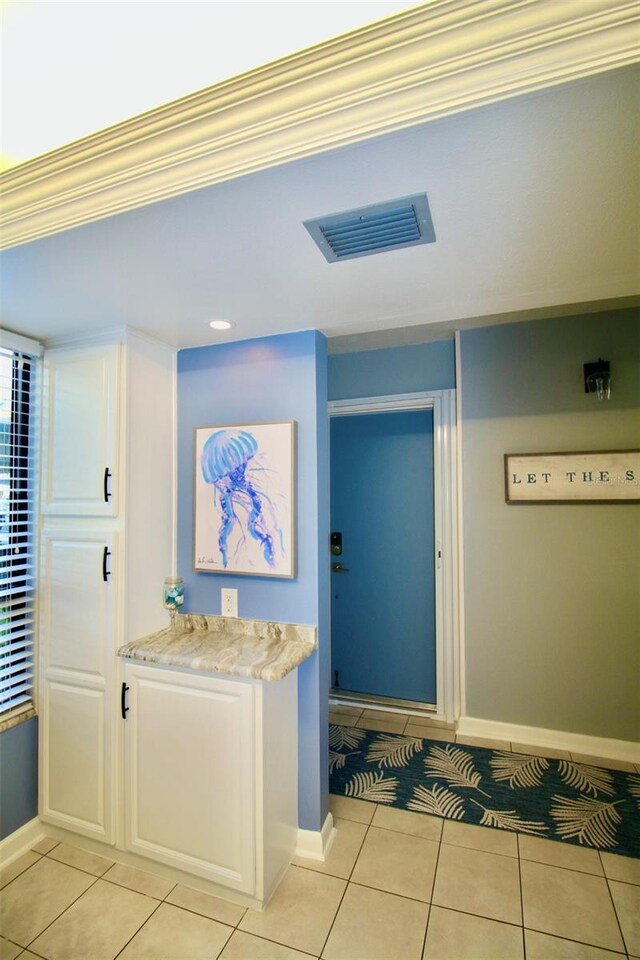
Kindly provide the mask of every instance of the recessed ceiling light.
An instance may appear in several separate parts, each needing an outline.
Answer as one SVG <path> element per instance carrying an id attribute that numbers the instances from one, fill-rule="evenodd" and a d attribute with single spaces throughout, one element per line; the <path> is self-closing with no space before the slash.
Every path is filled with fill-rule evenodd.
<path id="1" fill-rule="evenodd" d="M 217 320 L 213 320 L 209 321 L 209 325 L 212 329 L 221 331 L 230 329 L 232 327 L 232 323 L 226 320 L 221 319 Z"/>

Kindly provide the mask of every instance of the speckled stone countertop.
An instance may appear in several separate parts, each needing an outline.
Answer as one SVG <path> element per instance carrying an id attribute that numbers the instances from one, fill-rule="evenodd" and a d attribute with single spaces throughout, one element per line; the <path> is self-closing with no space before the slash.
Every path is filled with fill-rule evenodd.
<path id="1" fill-rule="evenodd" d="M 317 636 L 315 627 L 262 621 L 190 614 L 177 614 L 175 625 L 124 645 L 117 651 L 119 657 L 133 660 L 192 669 L 203 672 L 238 676 L 269 681 L 281 679 L 309 657 L 316 650 Z"/>

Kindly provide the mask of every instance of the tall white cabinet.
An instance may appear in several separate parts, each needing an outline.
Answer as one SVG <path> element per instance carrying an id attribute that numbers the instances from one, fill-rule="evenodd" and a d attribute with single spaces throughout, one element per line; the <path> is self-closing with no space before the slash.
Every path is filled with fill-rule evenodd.
<path id="1" fill-rule="evenodd" d="M 121 792 L 119 755 L 121 751 L 115 652 L 122 643 L 163 627 L 167 619 L 161 603 L 162 581 L 172 570 L 174 518 L 174 416 L 175 354 L 171 348 L 125 329 L 96 340 L 69 343 L 46 351 L 44 360 L 43 437 L 40 550 L 40 816 L 45 821 L 109 844 L 116 843 L 116 799 Z"/>

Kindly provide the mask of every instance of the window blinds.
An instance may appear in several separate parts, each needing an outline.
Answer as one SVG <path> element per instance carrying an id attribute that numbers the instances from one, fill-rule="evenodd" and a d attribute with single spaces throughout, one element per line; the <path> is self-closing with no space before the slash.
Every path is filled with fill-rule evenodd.
<path id="1" fill-rule="evenodd" d="M 36 470 L 34 407 L 35 360 L 30 354 L 0 347 L 0 713 L 30 702 L 34 676 L 35 582 L 34 513 Z"/>

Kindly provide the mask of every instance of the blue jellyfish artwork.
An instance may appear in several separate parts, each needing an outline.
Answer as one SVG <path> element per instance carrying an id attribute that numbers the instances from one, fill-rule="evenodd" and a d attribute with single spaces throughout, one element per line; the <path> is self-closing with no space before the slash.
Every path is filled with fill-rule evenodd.
<path id="1" fill-rule="evenodd" d="M 201 474 L 205 483 L 213 486 L 215 507 L 219 510 L 220 524 L 217 533 L 217 544 L 223 569 L 228 569 L 231 560 L 236 562 L 240 554 L 248 555 L 248 538 L 258 545 L 259 553 L 267 569 L 273 569 L 284 551 L 283 536 L 278 521 L 276 506 L 268 490 L 268 470 L 263 464 L 258 442 L 252 432 L 241 428 L 226 428 L 217 430 L 209 436 L 204 444 L 200 459 Z"/>

